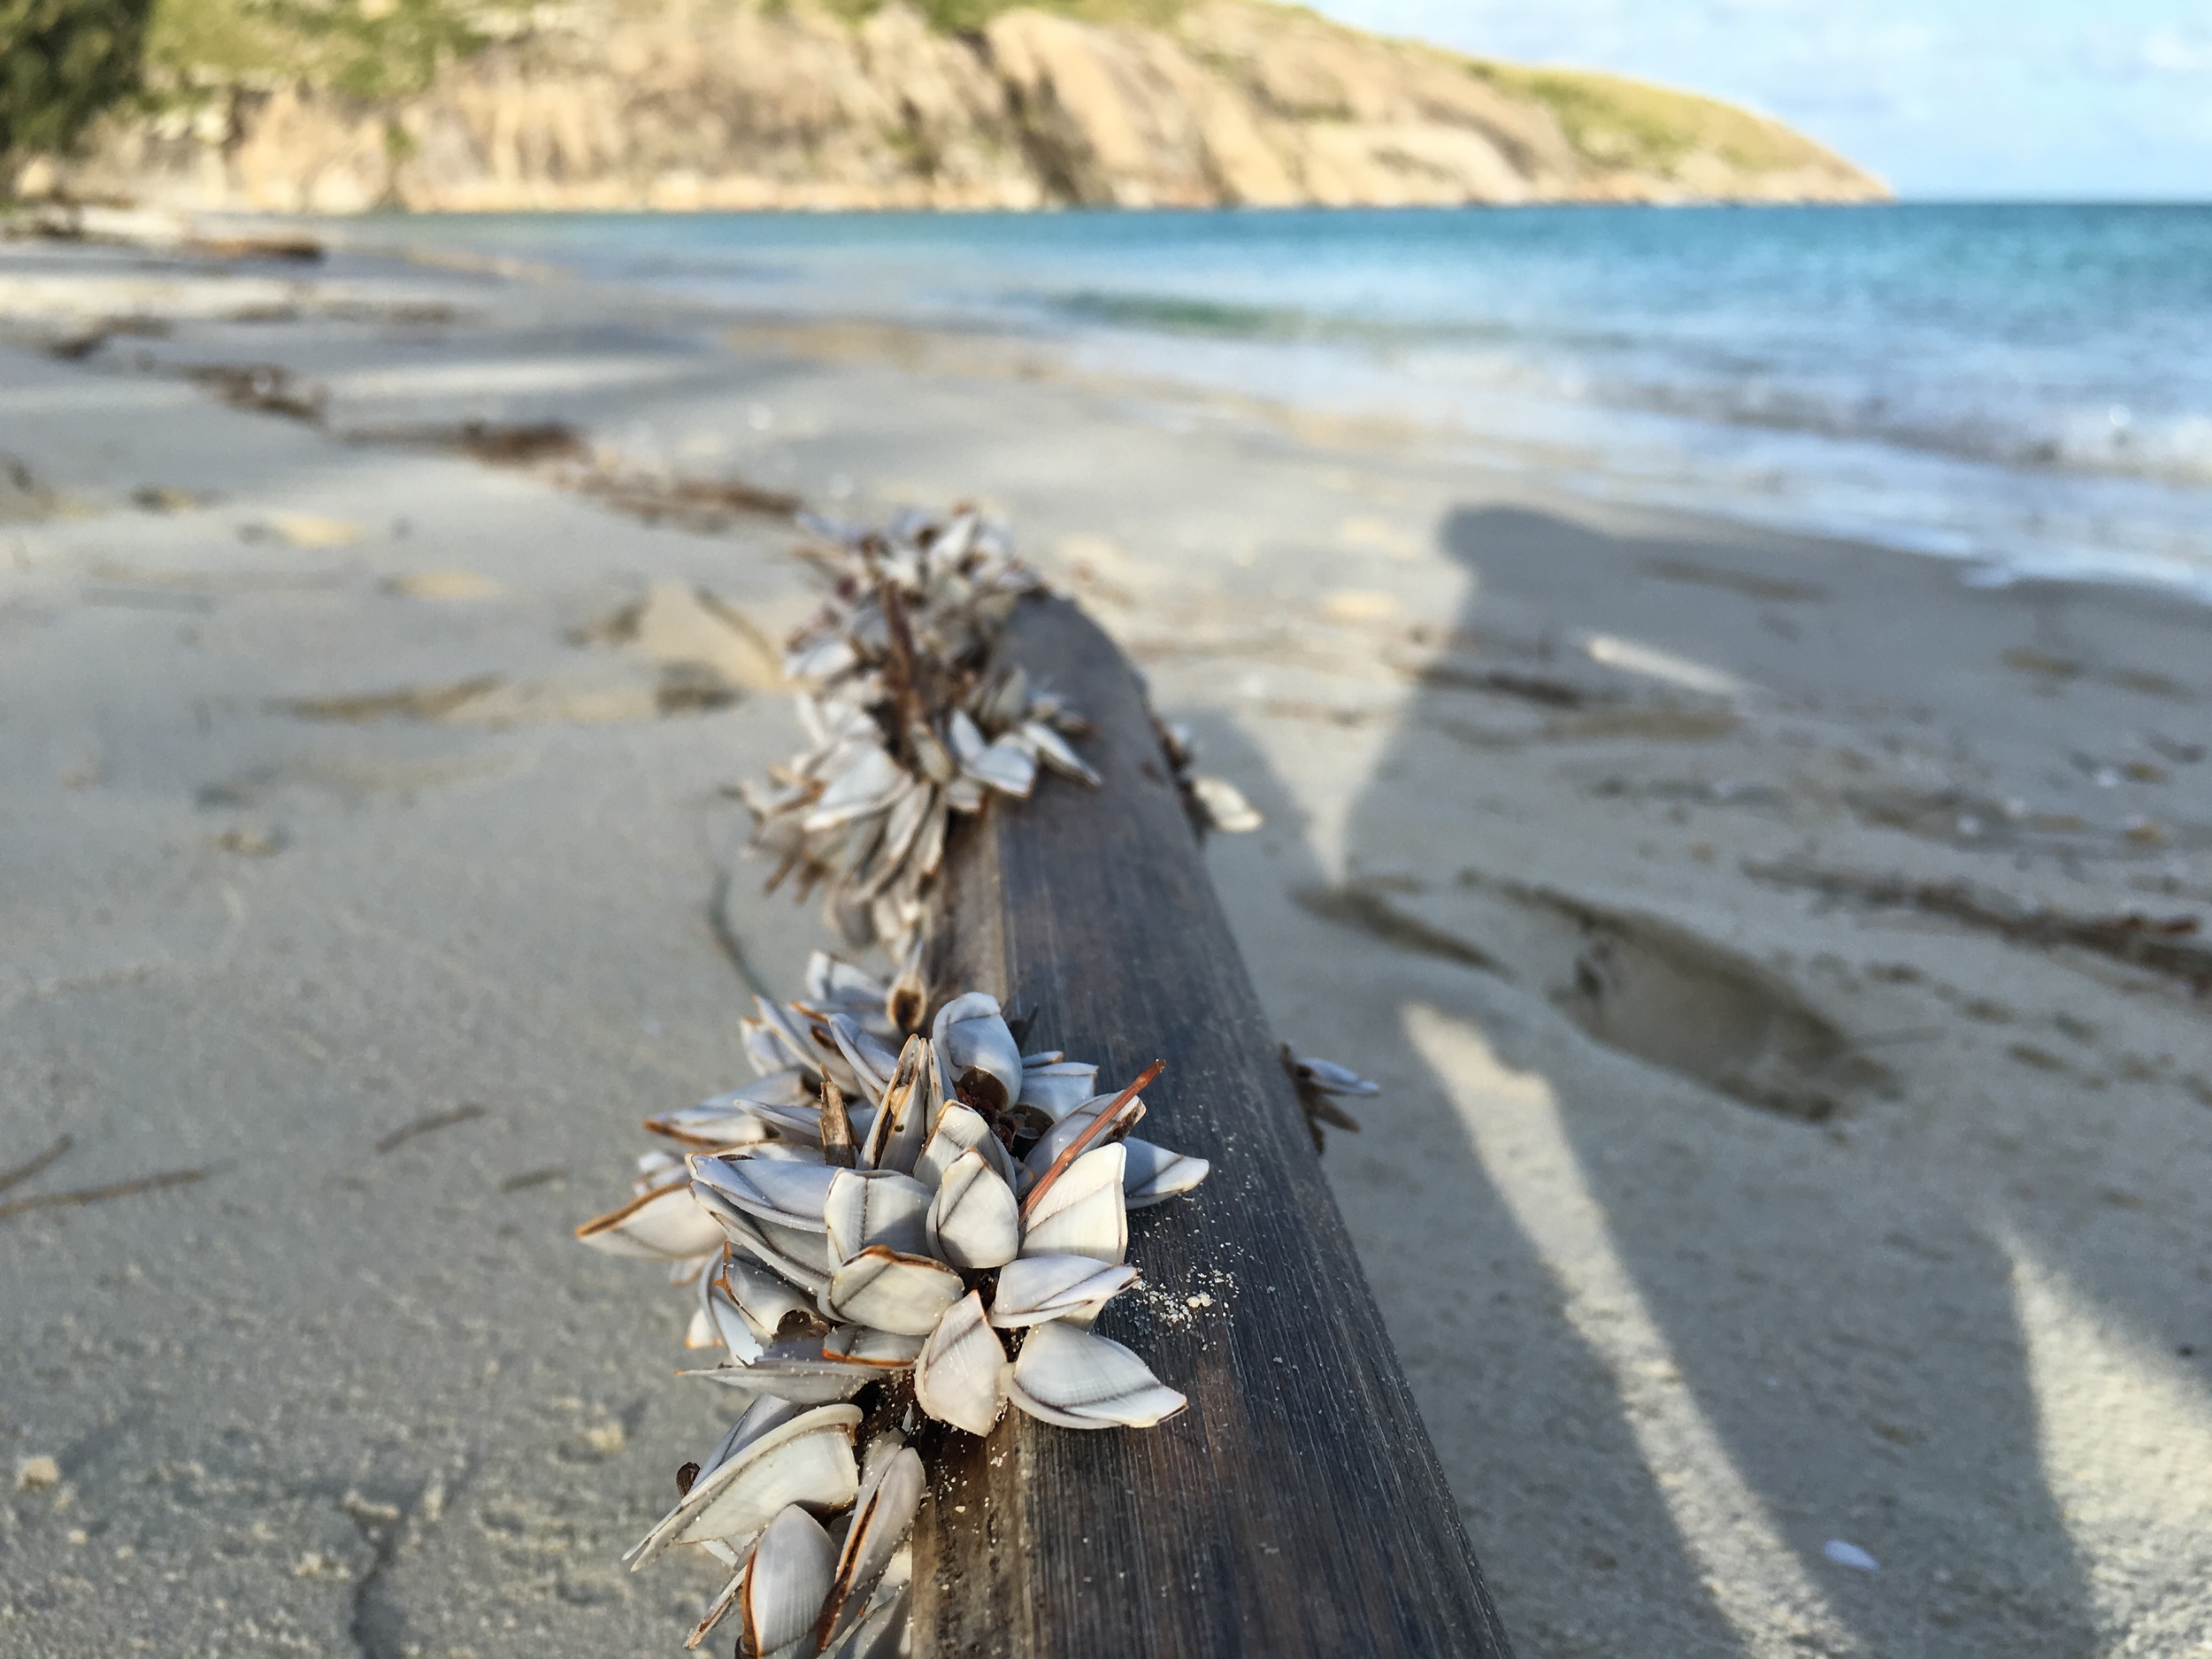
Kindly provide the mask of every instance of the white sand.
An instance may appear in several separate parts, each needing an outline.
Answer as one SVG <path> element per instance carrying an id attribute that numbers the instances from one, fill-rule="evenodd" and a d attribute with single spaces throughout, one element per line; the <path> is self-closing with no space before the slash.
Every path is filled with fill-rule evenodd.
<path id="1" fill-rule="evenodd" d="M 27 340 L 134 311 L 182 321 L 66 359 L 0 347 L 0 445 L 35 480 L 0 497 L 0 1169 L 70 1135 L 72 1150 L 0 1202 L 192 1167 L 199 1184 L 0 1218 L 0 1655 L 673 1652 L 706 1577 L 618 1567 L 722 1410 L 701 1385 L 676 1384 L 682 1298 L 567 1242 L 566 1227 L 618 1197 L 638 1118 L 744 1075 L 733 1017 L 743 985 L 708 924 L 718 871 L 744 824 L 721 788 L 790 746 L 791 717 L 772 694 L 713 711 L 656 714 L 668 617 L 631 644 L 571 639 L 660 584 L 705 585 L 772 634 L 801 613 L 809 585 L 773 520 L 655 528 L 526 473 L 345 435 L 466 417 L 571 419 L 634 465 L 746 477 L 850 515 L 976 494 L 1010 511 L 1035 556 L 1111 626 L 1269 824 L 1210 856 L 1279 1031 L 1387 1086 L 1325 1157 L 1509 1628 L 1525 1655 L 2168 1655 L 2212 1651 L 2212 1019 L 2170 979 L 1747 875 L 1747 861 L 1975 883 L 2071 910 L 2207 916 L 2212 875 L 2211 616 L 2157 597 L 2085 588 L 1970 591 L 1939 563 L 1535 496 L 1405 434 L 1066 376 L 1030 348 L 828 326 L 746 328 L 580 288 L 337 262 L 308 278 L 73 249 L 0 248 L 0 303 Z M 180 369 L 272 363 L 328 389 L 323 426 L 223 406 Z M 819 934 L 812 915 L 744 896 L 730 910 L 757 971 L 787 985 Z M 314 719 L 280 704 L 405 691 L 413 697 Z M 472 1105 L 483 1112 L 374 1150 L 393 1131 Z"/>

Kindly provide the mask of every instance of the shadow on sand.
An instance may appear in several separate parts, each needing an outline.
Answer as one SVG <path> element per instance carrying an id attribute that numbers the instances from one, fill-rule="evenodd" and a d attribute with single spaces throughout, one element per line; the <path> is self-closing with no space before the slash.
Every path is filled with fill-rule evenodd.
<path id="1" fill-rule="evenodd" d="M 1328 1167 L 1509 1629 L 1524 1655 L 1964 1654 L 2077 1659 L 2099 1649 L 2090 1586 L 2045 1482 L 2009 1261 L 1977 1198 L 1854 1153 L 1843 1130 L 1859 1114 L 1919 1110 L 1881 1096 L 1879 1070 L 1830 1079 L 1825 1109 L 1732 1085 L 1726 1067 L 1792 1030 L 1789 987 L 1724 944 L 1557 893 L 1532 900 L 1473 815 L 1407 827 L 1440 771 L 1487 764 L 1435 733 L 1468 707 L 1463 691 L 1419 691 L 1395 726 L 1340 830 L 1342 869 L 1321 868 L 1315 827 L 1255 746 L 1225 718 L 1196 720 L 1207 765 L 1239 781 L 1270 819 L 1261 834 L 1218 839 L 1210 852 L 1265 1001 L 1298 1046 L 1359 1065 L 1385 1084 L 1360 1136 L 1331 1135 Z M 1815 696 L 1854 692 L 1848 622 L 1792 619 L 1799 638 L 1713 615 L 1709 545 L 1620 538 L 1519 510 L 1457 512 L 1442 530 L 1443 549 L 1470 576 L 1455 629 L 1477 638 L 1498 620 L 1619 630 L 1692 659 Z M 1346 908 L 1346 894 L 1401 898 L 1395 915 L 1420 910 L 1422 880 L 1399 873 L 1423 833 L 1432 872 L 1471 871 L 1489 900 L 1459 952 Z M 1819 588 L 1793 573 L 1724 601 L 1786 611 Z M 1604 1001 L 1632 979 L 1644 1013 L 1609 1031 Z M 1873 1553 L 1882 1571 L 1853 1570 L 1823 1553 L 1837 1539 Z M 1671 584 L 1627 580 L 1672 561 Z"/>

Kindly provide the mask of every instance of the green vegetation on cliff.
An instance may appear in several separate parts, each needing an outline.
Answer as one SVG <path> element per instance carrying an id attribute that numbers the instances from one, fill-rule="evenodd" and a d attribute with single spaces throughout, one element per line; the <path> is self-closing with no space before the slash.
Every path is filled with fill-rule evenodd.
<path id="1" fill-rule="evenodd" d="M 1598 72 L 1518 66 L 1482 60 L 1469 60 L 1470 70 L 1505 92 L 1521 94 L 1549 108 L 1578 152 L 1600 167 L 1630 167 L 1668 177 L 1691 154 L 1710 153 L 1747 172 L 1782 170 L 1803 165 L 1813 149 L 1804 138 L 1779 123 L 1717 100 Z"/>
<path id="2" fill-rule="evenodd" d="M 149 0 L 0 0 L 0 155 L 66 152 L 91 121 L 111 106 L 135 93 L 141 86 Z"/>
<path id="3" fill-rule="evenodd" d="M 951 33 L 979 29 L 1005 12 L 1025 7 L 1064 16 L 1085 22 L 1161 27 L 1170 25 L 1187 6 L 1190 0 L 910 0 L 936 30 Z M 826 0 L 831 10 L 849 19 L 860 20 L 882 9 L 888 0 Z"/>
<path id="4" fill-rule="evenodd" d="M 155 0 L 146 52 L 156 91 L 174 93 L 222 85 L 265 86 L 297 81 L 369 101 L 410 96 L 426 88 L 442 63 L 468 55 L 488 42 L 482 8 L 465 9 L 444 0 Z"/>

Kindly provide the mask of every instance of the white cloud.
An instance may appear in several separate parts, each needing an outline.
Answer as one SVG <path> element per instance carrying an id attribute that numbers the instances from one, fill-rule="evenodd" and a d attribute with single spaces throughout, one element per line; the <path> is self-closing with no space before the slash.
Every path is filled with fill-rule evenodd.
<path id="1" fill-rule="evenodd" d="M 2144 66 L 2159 73 L 2195 74 L 2212 70 L 2212 42 L 2191 38 L 2171 25 L 2157 27 L 2141 40 L 2140 60 Z"/>

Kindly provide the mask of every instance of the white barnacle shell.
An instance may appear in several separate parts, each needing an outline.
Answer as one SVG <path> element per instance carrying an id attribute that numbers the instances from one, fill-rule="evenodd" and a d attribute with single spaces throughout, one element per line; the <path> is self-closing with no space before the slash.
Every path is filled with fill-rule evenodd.
<path id="1" fill-rule="evenodd" d="M 712 1098 L 712 1102 L 741 1104 L 757 1110 L 808 1107 L 816 1103 L 816 1088 L 812 1079 L 805 1071 L 787 1066 Z"/>
<path id="2" fill-rule="evenodd" d="M 826 1288 L 831 1271 L 826 1234 L 759 1221 L 736 1207 L 718 1190 L 700 1181 L 691 1190 L 699 1205 L 711 1215 L 730 1244 L 780 1277 L 818 1296 Z"/>
<path id="3" fill-rule="evenodd" d="M 859 1624 L 835 1650 L 829 1659 L 904 1659 L 910 1651 L 910 1617 L 912 1551 L 910 1545 L 896 1551 Z"/>
<path id="4" fill-rule="evenodd" d="M 954 775 L 955 763 L 951 753 L 926 723 L 916 721 L 909 728 L 909 743 L 923 777 L 932 783 L 941 786 L 949 781 Z"/>
<path id="5" fill-rule="evenodd" d="M 865 873 L 859 890 L 863 896 L 872 896 L 896 878 L 927 822 L 937 800 L 935 789 L 925 784 L 901 796 L 887 816 L 880 841 L 874 852 L 872 869 Z"/>
<path id="6" fill-rule="evenodd" d="M 826 1356 L 820 1338 L 774 1343 L 759 1360 L 678 1372 L 680 1376 L 703 1379 L 757 1399 L 771 1396 L 797 1405 L 818 1405 L 846 1401 L 884 1375 L 883 1368 L 872 1361 Z"/>
<path id="7" fill-rule="evenodd" d="M 695 1155 L 689 1161 L 695 1187 L 705 1187 L 756 1219 L 794 1230 L 816 1233 L 825 1231 L 824 1206 L 832 1182 L 840 1171 L 823 1164 L 756 1156 L 748 1152 L 727 1157 Z"/>
<path id="8" fill-rule="evenodd" d="M 810 1073 L 819 1073 L 824 1068 L 824 1056 L 811 1033 L 786 1008 L 764 997 L 756 995 L 755 1005 L 761 1017 L 761 1026 L 783 1055 L 779 1065 L 787 1069 L 795 1066 Z"/>
<path id="9" fill-rule="evenodd" d="M 1221 778 L 1202 774 L 1189 774 L 1186 780 L 1187 788 L 1198 803 L 1212 827 L 1227 834 L 1248 833 L 1261 827 L 1264 819 L 1234 785 Z"/>
<path id="10" fill-rule="evenodd" d="M 1083 1255 L 1028 1255 L 1007 1264 L 1000 1273 L 988 1321 L 997 1328 L 1018 1328 L 1064 1317 L 1087 1325 L 1111 1298 L 1137 1281 L 1137 1269 L 1125 1263 L 1106 1263 Z"/>
<path id="11" fill-rule="evenodd" d="M 1059 1116 L 1051 1126 L 1029 1150 L 1023 1162 L 1033 1175 L 1041 1176 L 1048 1171 L 1064 1150 L 1092 1128 L 1102 1111 L 1122 1099 L 1118 1094 L 1093 1094 Z M 1141 1094 L 1125 1103 L 1124 1117 L 1139 1110 L 1143 1107 Z"/>
<path id="12" fill-rule="evenodd" d="M 773 1138 L 818 1144 L 820 1129 L 816 1087 L 810 1074 L 787 1065 L 741 1087 L 713 1096 L 695 1105 L 645 1120 L 645 1128 L 700 1150 L 730 1150 Z"/>
<path id="13" fill-rule="evenodd" d="M 964 1081 L 1002 1107 L 1014 1102 L 1022 1089 L 1024 1071 L 1020 1052 L 1005 1021 L 998 1000 L 986 993 L 971 992 L 945 1003 L 933 1021 L 932 1038 L 942 1075 L 945 1094 L 949 1097 Z"/>
<path id="14" fill-rule="evenodd" d="M 880 1245 L 869 1247 L 836 1268 L 825 1295 L 824 1305 L 839 1320 L 898 1334 L 927 1335 L 945 1311 L 960 1299 L 964 1286 L 958 1272 L 931 1256 L 901 1253 Z"/>
<path id="15" fill-rule="evenodd" d="M 711 1475 L 750 1443 L 797 1417 L 802 1408 L 782 1401 L 754 1401 L 726 1431 L 712 1452 L 702 1463 L 702 1474 Z M 693 1478 L 695 1492 L 699 1477 Z"/>
<path id="16" fill-rule="evenodd" d="M 1070 1428 L 1150 1427 L 1186 1408 L 1187 1397 L 1160 1383 L 1139 1356 L 1118 1342 L 1053 1321 L 1032 1329 L 1008 1379 L 1009 1398 L 1022 1410 L 1046 1422 Z"/>
<path id="17" fill-rule="evenodd" d="M 975 545 L 982 525 L 980 514 L 972 510 L 956 513 L 931 540 L 928 550 L 929 560 L 933 568 L 945 569 L 957 565 Z"/>
<path id="18" fill-rule="evenodd" d="M 637 1259 L 686 1262 L 710 1253 L 720 1240 L 720 1230 L 712 1216 L 695 1201 L 688 1183 L 680 1182 L 651 1189 L 617 1209 L 577 1226 L 575 1235 L 580 1241 L 607 1254 Z"/>
<path id="19" fill-rule="evenodd" d="M 803 823 L 808 833 L 834 827 L 892 806 L 901 795 L 914 787 L 914 780 L 881 748 L 872 745 L 863 747 L 816 800 Z"/>
<path id="20" fill-rule="evenodd" d="M 879 979 L 856 964 L 819 949 L 810 953 L 803 977 L 810 1002 L 829 1010 L 859 1012 L 881 1007 L 887 987 Z"/>
<path id="21" fill-rule="evenodd" d="M 841 1265 L 876 1244 L 911 1256 L 928 1249 L 925 1221 L 932 1202 L 929 1188 L 912 1177 L 889 1170 L 838 1170 L 829 1187 L 824 1210 L 832 1265 Z"/>
<path id="22" fill-rule="evenodd" d="M 988 745 L 980 730 L 965 710 L 955 710 L 949 717 L 947 733 L 954 757 L 963 768 L 969 767 L 982 756 Z"/>
<path id="23" fill-rule="evenodd" d="M 1189 772 L 1183 782 L 1211 826 L 1227 836 L 1242 836 L 1263 826 L 1265 819 L 1233 782 L 1201 772 Z"/>
<path id="24" fill-rule="evenodd" d="M 802 1325 L 813 1325 L 818 1314 L 811 1297 L 779 1274 L 737 1256 L 733 1251 L 718 1279 L 723 1291 L 753 1333 L 765 1344 L 777 1341 L 795 1319 Z"/>
<path id="25" fill-rule="evenodd" d="M 1014 1260 L 1021 1247 L 1022 1229 L 1018 1204 L 1011 1187 L 979 1149 L 971 1149 L 962 1154 L 945 1172 L 926 1212 L 926 1237 L 930 1251 L 957 1268 L 972 1271 L 998 1268 Z"/>
<path id="26" fill-rule="evenodd" d="M 768 1118 L 739 1102 L 718 1100 L 646 1118 L 644 1127 L 695 1150 L 726 1151 L 777 1140 L 780 1129 Z"/>
<path id="27" fill-rule="evenodd" d="M 949 1102 L 941 1108 L 930 1137 L 916 1164 L 914 1172 L 918 1179 L 933 1187 L 941 1183 L 945 1172 L 967 1151 L 978 1151 L 1010 1187 L 1017 1178 L 1011 1156 L 979 1113 L 957 1102 Z"/>
<path id="28" fill-rule="evenodd" d="M 1192 1190 L 1206 1179 L 1211 1167 L 1207 1160 L 1175 1151 L 1133 1136 L 1120 1141 L 1125 1151 L 1124 1181 L 1125 1206 L 1132 1210 L 1146 1207 Z M 1099 1095 L 1059 1119 L 1040 1140 L 1024 1160 L 1028 1170 L 1040 1176 L 1048 1171 L 1063 1151 L 1089 1128 L 1100 1110 L 1116 1097 Z"/>
<path id="29" fill-rule="evenodd" d="M 914 1523 L 925 1489 L 926 1477 L 920 1456 L 912 1448 L 895 1445 L 895 1435 L 887 1455 L 881 1440 L 871 1448 L 853 1517 L 837 1562 L 833 1585 L 824 1601 L 814 1634 L 820 1650 L 826 1652 L 866 1613 L 870 1600 Z"/>
<path id="30" fill-rule="evenodd" d="M 881 1104 L 858 1153 L 860 1167 L 911 1171 L 941 1101 L 938 1070 L 931 1042 L 917 1035 L 909 1039 L 881 1097 Z"/>
<path id="31" fill-rule="evenodd" d="M 1210 1161 L 1132 1137 L 1122 1142 L 1125 1156 L 1124 1187 L 1125 1206 L 1133 1210 L 1155 1204 L 1194 1189 L 1206 1179 L 1210 1171 Z"/>
<path id="32" fill-rule="evenodd" d="M 1094 788 L 1101 787 L 1102 780 L 1098 773 L 1081 759 L 1061 734 L 1041 720 L 1031 719 L 1019 727 L 1020 737 L 1045 764 L 1066 776 L 1076 779 Z"/>
<path id="33" fill-rule="evenodd" d="M 987 786 L 1015 798 L 1026 799 L 1033 790 L 1037 770 L 1036 757 L 1011 735 L 994 741 L 965 764 L 968 773 Z"/>
<path id="34" fill-rule="evenodd" d="M 761 1076 L 773 1075 L 789 1067 L 793 1057 L 787 1053 L 774 1026 L 764 1021 L 741 1018 L 739 1024 L 740 1037 L 749 1061 Z"/>
<path id="35" fill-rule="evenodd" d="M 987 1322 L 980 1294 L 972 1292 L 949 1310 L 931 1332 L 917 1361 L 913 1381 L 916 1401 L 929 1416 L 979 1436 L 988 1433 L 1004 1410 L 1007 1364 L 1004 1348 Z"/>
<path id="36" fill-rule="evenodd" d="M 890 1333 L 853 1325 L 838 1325 L 823 1341 L 822 1353 L 825 1360 L 889 1370 L 911 1368 L 925 1340 L 924 1335 Z"/>
<path id="37" fill-rule="evenodd" d="M 1037 1107 L 1056 1122 L 1079 1107 L 1096 1098 L 1096 1065 L 1056 1060 L 1031 1065 L 1025 1056 L 1023 1079 L 1017 1103 Z"/>
<path id="38" fill-rule="evenodd" d="M 794 1504 L 778 1513 L 756 1544 L 738 1601 L 742 1632 L 741 1649 L 766 1659 L 779 1659 L 787 1651 L 795 1655 L 813 1654 L 812 1632 L 834 1582 L 838 1551 L 827 1532 L 805 1509 Z"/>
<path id="39" fill-rule="evenodd" d="M 896 1066 L 900 1056 L 864 1027 L 860 1020 L 852 1014 L 838 1011 L 830 1015 L 827 1025 L 841 1055 L 854 1073 L 871 1102 L 879 1102 Z"/>
<path id="40" fill-rule="evenodd" d="M 738 1539 L 759 1532 L 786 1505 L 803 1502 L 828 1511 L 846 1506 L 857 1492 L 857 1471 L 852 1455 L 852 1435 L 863 1416 L 856 1407 L 838 1403 L 803 1410 L 779 1398 L 764 1394 L 742 1416 L 679 1503 L 631 1553 L 632 1571 L 640 1570 L 672 1545 Z"/>
<path id="41" fill-rule="evenodd" d="M 941 866 L 952 809 L 948 790 L 964 780 L 955 780 L 954 784 L 938 792 L 937 798 L 916 841 L 906 867 L 913 891 L 917 892 L 923 878 L 933 875 Z M 918 1025 L 921 1009 L 918 1003 L 914 1010 Z"/>
<path id="42" fill-rule="evenodd" d="M 1373 1096 L 1380 1092 L 1380 1085 L 1340 1064 L 1320 1058 L 1293 1054 L 1288 1058 L 1295 1080 L 1327 1094 L 1352 1096 Z"/>
<path id="43" fill-rule="evenodd" d="M 1022 718 L 1029 706 L 1030 692 L 1027 672 L 1016 664 L 992 684 L 974 703 L 975 716 L 982 725 L 995 730 L 1011 725 Z"/>
<path id="44" fill-rule="evenodd" d="M 780 1141 L 749 1147 L 733 1148 L 718 1155 L 739 1160 L 760 1163 L 781 1163 L 823 1166 L 829 1163 L 823 1148 L 817 1141 Z"/>
<path id="45" fill-rule="evenodd" d="M 821 1074 L 835 1081 L 848 1099 L 862 1099 L 872 1102 L 880 1093 L 880 1078 L 872 1084 L 866 1079 L 874 1073 L 858 1069 L 848 1058 L 833 1028 L 836 1016 L 794 1002 L 785 1006 L 786 1020 L 810 1044 L 816 1067 Z M 829 914 L 841 889 L 833 888 L 830 897 L 833 903 L 825 910 Z M 872 1051 L 879 1046 L 870 1040 L 863 1052 Z"/>
<path id="46" fill-rule="evenodd" d="M 783 668 L 786 677 L 796 680 L 828 681 L 849 671 L 859 661 L 854 643 L 841 633 L 831 633 L 811 637 L 785 655 Z"/>
<path id="47" fill-rule="evenodd" d="M 825 1285 L 833 1265 L 829 1262 L 826 1234 L 768 1222 L 754 1222 L 754 1235 L 767 1245 L 771 1256 L 754 1255 L 763 1264 L 818 1296 L 818 1286 Z M 734 1247 L 741 1242 L 733 1234 L 730 1240 Z"/>
<path id="48" fill-rule="evenodd" d="M 898 941 L 918 935 L 926 908 L 912 895 L 919 889 L 919 878 L 901 880 L 893 890 L 879 893 L 864 906 L 865 918 L 876 938 L 885 943 L 887 949 L 895 949 Z"/>
<path id="49" fill-rule="evenodd" d="M 1127 1222 L 1122 1188 L 1125 1164 L 1124 1147 L 1115 1143 L 1088 1150 L 1066 1167 L 1050 1185 L 1033 1190 L 1024 1219 L 1021 1256 L 1073 1254 L 1110 1263 L 1122 1262 L 1127 1250 Z"/>
<path id="50" fill-rule="evenodd" d="M 688 1349 L 723 1346 L 740 1364 L 761 1357 L 769 1339 L 754 1329 L 750 1320 L 733 1297 L 725 1280 L 726 1263 L 723 1273 L 701 1272 L 696 1282 L 698 1300 L 685 1341 Z"/>

